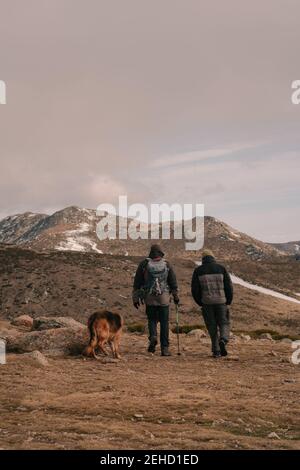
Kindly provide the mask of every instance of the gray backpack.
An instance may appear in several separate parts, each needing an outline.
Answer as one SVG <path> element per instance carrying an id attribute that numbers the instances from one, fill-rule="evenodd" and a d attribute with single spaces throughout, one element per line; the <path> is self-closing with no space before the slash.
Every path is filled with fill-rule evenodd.
<path id="1" fill-rule="evenodd" d="M 147 264 L 145 268 L 145 283 L 144 288 L 147 293 L 154 296 L 159 296 L 166 292 L 169 292 L 169 288 L 167 280 L 168 280 L 168 276 L 169 270 L 167 262 L 163 259 L 156 261 L 152 260 L 151 258 L 147 258 Z"/>

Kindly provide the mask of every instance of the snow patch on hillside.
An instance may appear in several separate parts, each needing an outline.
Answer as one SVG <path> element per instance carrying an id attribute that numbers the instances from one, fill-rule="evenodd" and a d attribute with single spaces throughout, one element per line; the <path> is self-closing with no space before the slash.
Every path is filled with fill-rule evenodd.
<path id="1" fill-rule="evenodd" d="M 300 300 L 295 299 L 286 295 L 280 293 L 273 290 L 256 285 L 243 280 L 243 279 L 233 274 L 231 274 L 232 283 L 240 285 L 249 289 L 257 291 L 264 294 L 272 296 L 279 299 L 289 301 L 300 304 Z"/>
<path id="2" fill-rule="evenodd" d="M 62 241 L 56 248 L 57 250 L 62 251 L 71 251 L 84 252 L 92 250 L 100 254 L 104 253 L 97 248 L 97 244 L 87 236 L 82 234 L 89 232 L 90 228 L 89 223 L 81 223 L 77 229 L 70 230 L 66 231 L 66 240 Z"/>
<path id="3" fill-rule="evenodd" d="M 233 236 L 237 238 L 241 238 L 241 235 L 238 233 L 232 231 L 228 232 Z"/>

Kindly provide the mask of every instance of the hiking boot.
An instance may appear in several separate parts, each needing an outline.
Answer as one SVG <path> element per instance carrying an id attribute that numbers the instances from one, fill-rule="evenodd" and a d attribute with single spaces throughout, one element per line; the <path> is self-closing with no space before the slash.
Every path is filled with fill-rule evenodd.
<path id="1" fill-rule="evenodd" d="M 171 354 L 168 348 L 166 347 L 164 348 L 162 348 L 161 352 L 161 356 L 171 356 Z"/>
<path id="2" fill-rule="evenodd" d="M 148 352 L 154 354 L 155 352 L 156 347 L 157 343 L 157 342 L 156 338 L 152 339 L 151 338 L 148 348 Z"/>
<path id="3" fill-rule="evenodd" d="M 219 342 L 220 349 L 221 355 L 222 356 L 227 356 L 228 353 L 226 349 L 226 345 L 225 341 L 221 339 Z"/>
<path id="4" fill-rule="evenodd" d="M 218 352 L 213 353 L 212 357 L 216 359 L 219 358 L 221 358 L 222 357 L 221 352 L 218 351 Z"/>

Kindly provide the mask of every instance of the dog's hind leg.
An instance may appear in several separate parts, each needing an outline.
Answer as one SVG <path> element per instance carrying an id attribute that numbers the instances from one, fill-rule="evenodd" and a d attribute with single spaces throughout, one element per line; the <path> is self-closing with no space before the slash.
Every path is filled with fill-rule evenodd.
<path id="1" fill-rule="evenodd" d="M 111 338 L 108 342 L 109 345 L 112 353 L 112 355 L 115 359 L 116 355 L 116 352 L 115 347 L 114 338 Z"/>
<path id="2" fill-rule="evenodd" d="M 105 344 L 107 343 L 107 339 L 106 338 L 102 336 L 102 338 L 101 336 L 98 342 L 98 347 L 101 352 L 106 356 L 108 355 L 108 353 L 105 348 Z"/>
<path id="3" fill-rule="evenodd" d="M 120 333 L 117 333 L 114 338 L 113 340 L 114 344 L 115 356 L 117 359 L 121 359 L 121 356 L 119 350 L 121 335 Z"/>

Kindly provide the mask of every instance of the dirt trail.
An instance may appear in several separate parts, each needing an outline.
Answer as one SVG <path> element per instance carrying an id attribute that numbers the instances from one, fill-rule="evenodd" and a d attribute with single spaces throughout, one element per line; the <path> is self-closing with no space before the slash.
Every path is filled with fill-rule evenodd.
<path id="1" fill-rule="evenodd" d="M 173 337 L 173 357 L 148 356 L 145 350 L 147 339 L 145 335 L 125 334 L 122 345 L 123 359 L 117 363 L 105 363 L 80 357 L 68 358 L 49 358 L 49 368 L 36 368 L 26 363 L 20 355 L 8 354 L 8 364 L 0 367 L 1 376 L 0 389 L 1 416 L 0 433 L 0 448 L 8 449 L 190 449 L 298 449 L 300 444 L 299 401 L 299 366 L 292 365 L 289 360 L 292 350 L 289 344 L 260 340 L 232 342 L 230 349 L 232 354 L 229 358 L 217 360 L 210 358 L 208 340 L 181 335 L 184 355 L 176 357 L 175 342 Z"/>

